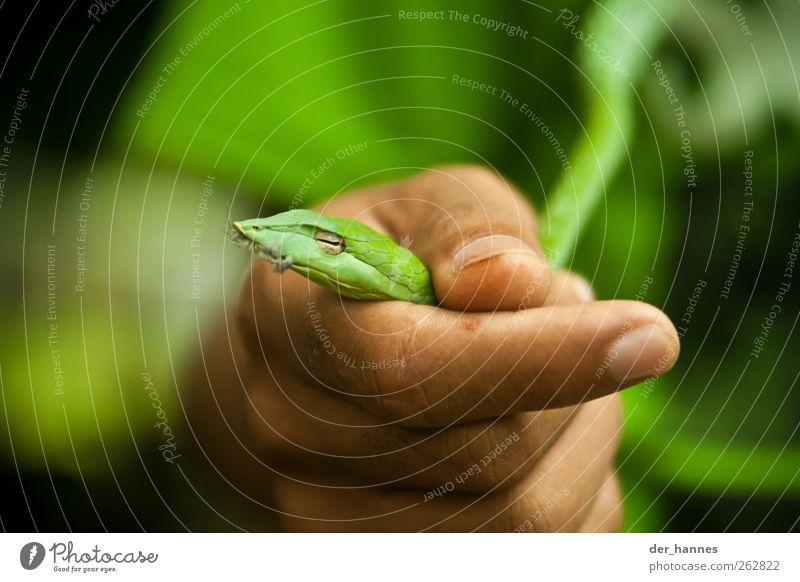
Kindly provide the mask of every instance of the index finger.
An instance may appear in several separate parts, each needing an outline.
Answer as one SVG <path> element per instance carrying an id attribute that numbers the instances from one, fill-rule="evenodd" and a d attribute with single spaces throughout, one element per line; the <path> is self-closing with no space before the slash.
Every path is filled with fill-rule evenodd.
<path id="1" fill-rule="evenodd" d="M 357 403 L 387 422 L 419 427 L 440 426 L 528 411 L 572 405 L 603 396 L 670 369 L 678 355 L 678 337 L 669 319 L 657 309 L 637 301 L 607 301 L 568 306 L 550 306 L 510 313 L 461 313 L 402 302 L 363 302 L 343 300 L 328 291 L 320 292 L 296 274 L 275 275 L 266 266 L 255 264 L 251 273 L 258 292 L 245 294 L 255 329 L 262 329 L 260 341 L 283 347 L 280 364 L 294 366 L 323 386 Z M 277 312 L 270 296 L 289 291 L 293 312 Z"/>

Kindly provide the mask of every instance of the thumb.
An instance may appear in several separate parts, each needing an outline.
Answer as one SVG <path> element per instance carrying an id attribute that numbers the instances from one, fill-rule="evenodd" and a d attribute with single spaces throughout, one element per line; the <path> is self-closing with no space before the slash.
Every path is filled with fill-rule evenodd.
<path id="1" fill-rule="evenodd" d="M 487 170 L 470 166 L 438 169 L 422 175 L 423 188 L 415 188 L 416 196 L 427 194 L 428 214 L 417 223 L 414 251 L 430 270 L 435 293 L 442 307 L 466 311 L 513 311 L 541 305 L 548 293 L 550 285 L 550 269 L 534 235 L 536 221 L 531 207 L 511 185 Z"/>
<path id="2" fill-rule="evenodd" d="M 501 229 L 489 228 L 463 241 L 461 245 L 441 244 L 422 254 L 425 262 L 430 266 L 436 295 L 443 307 L 468 311 L 512 311 L 540 305 L 547 295 L 550 282 L 549 268 L 545 260 L 520 238 L 509 234 L 503 234 Z M 433 236 L 433 243 L 441 242 L 438 236 Z"/>

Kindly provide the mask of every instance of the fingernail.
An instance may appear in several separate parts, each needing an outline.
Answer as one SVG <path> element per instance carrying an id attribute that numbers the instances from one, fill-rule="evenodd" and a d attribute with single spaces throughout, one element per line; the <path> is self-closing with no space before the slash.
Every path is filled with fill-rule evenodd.
<path id="1" fill-rule="evenodd" d="M 659 326 L 655 324 L 646 324 L 631 331 L 617 338 L 607 350 L 607 361 L 611 362 L 609 372 L 614 379 L 620 382 L 632 380 L 640 380 L 661 374 L 671 368 L 677 357 L 677 350 L 671 337 Z"/>
<path id="2" fill-rule="evenodd" d="M 594 293 L 590 285 L 582 278 L 575 278 L 573 281 L 574 292 L 579 300 L 584 303 L 594 301 L 595 297 Z"/>
<path id="3" fill-rule="evenodd" d="M 470 242 L 463 246 L 455 255 L 455 264 L 457 268 L 465 268 L 478 263 L 500 255 L 516 253 L 535 256 L 533 249 L 521 240 L 515 237 L 504 235 L 490 235 Z"/>

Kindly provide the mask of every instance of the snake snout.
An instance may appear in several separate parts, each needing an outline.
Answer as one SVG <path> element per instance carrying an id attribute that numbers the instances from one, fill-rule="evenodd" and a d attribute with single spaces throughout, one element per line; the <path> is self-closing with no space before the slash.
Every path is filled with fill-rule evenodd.
<path id="1" fill-rule="evenodd" d="M 228 240 L 232 243 L 242 247 L 251 247 L 254 243 L 244 232 L 239 222 L 229 222 L 228 227 Z"/>

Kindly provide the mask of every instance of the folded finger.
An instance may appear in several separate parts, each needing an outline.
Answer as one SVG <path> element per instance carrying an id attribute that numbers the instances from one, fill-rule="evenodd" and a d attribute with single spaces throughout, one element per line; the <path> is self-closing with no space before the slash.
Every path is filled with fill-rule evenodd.
<path id="1" fill-rule="evenodd" d="M 520 479 L 544 454 L 569 423 L 575 411 L 572 407 L 509 416 L 493 421 L 479 421 L 436 430 L 413 430 L 381 423 L 361 408 L 333 394 L 297 381 L 289 374 L 274 369 L 269 372 L 256 370 L 247 380 L 250 396 L 246 407 L 254 451 L 268 464 L 288 477 L 305 480 L 313 476 L 318 483 L 334 486 L 357 483 L 363 487 L 384 486 L 427 488 L 437 494 L 441 485 L 443 491 L 484 491 L 497 487 L 508 487 Z"/>
<path id="2" fill-rule="evenodd" d="M 282 520 L 285 528 L 294 531 L 575 531 L 582 522 L 614 456 L 619 420 L 614 415 L 594 414 L 595 422 L 571 425 L 538 465 L 512 488 L 479 495 L 451 492 L 432 499 L 421 490 L 399 490 L 385 487 L 367 488 L 333 488 L 283 479 L 276 484 L 275 495 L 283 514 Z M 588 405 L 584 414 L 593 415 Z"/>

